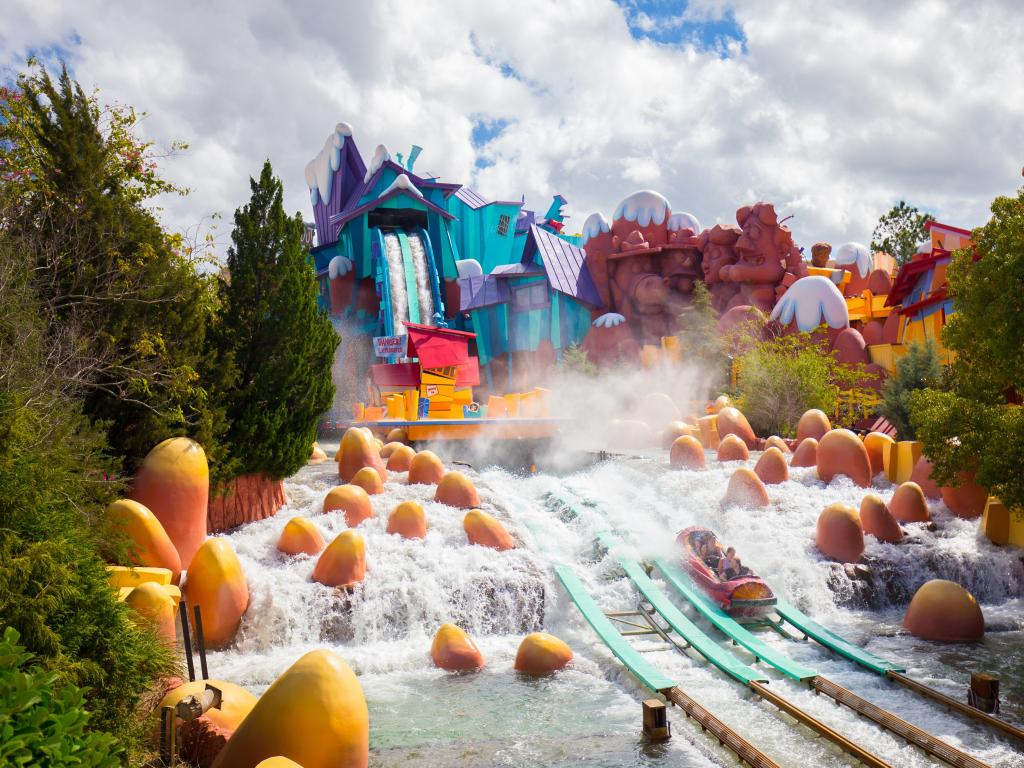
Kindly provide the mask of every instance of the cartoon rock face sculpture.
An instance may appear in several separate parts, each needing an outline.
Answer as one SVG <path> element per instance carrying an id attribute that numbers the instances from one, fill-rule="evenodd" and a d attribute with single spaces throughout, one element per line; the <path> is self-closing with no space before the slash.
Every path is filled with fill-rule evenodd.
<path id="1" fill-rule="evenodd" d="M 813 266 L 817 268 L 827 268 L 832 248 L 830 244 L 826 242 L 817 242 L 811 248 Z"/>
<path id="2" fill-rule="evenodd" d="M 776 290 L 780 285 L 786 272 L 792 272 L 797 278 L 806 276 L 807 270 L 799 250 L 795 246 L 789 229 L 780 224 L 773 205 L 766 202 L 759 202 L 749 206 L 744 206 L 737 211 L 736 218 L 743 232 L 735 243 L 736 263 L 724 266 L 719 270 L 722 280 L 738 284 L 739 292 L 730 301 L 730 306 L 750 305 L 766 311 L 771 310 L 776 301 Z"/>
<path id="3" fill-rule="evenodd" d="M 722 269 L 736 263 L 735 245 L 742 233 L 738 226 L 716 224 L 713 228 L 703 230 L 698 238 L 698 247 L 702 253 L 702 270 L 705 282 L 711 294 L 712 304 L 717 311 L 724 312 L 732 299 L 739 292 L 736 284 L 725 280 L 722 275 Z"/>

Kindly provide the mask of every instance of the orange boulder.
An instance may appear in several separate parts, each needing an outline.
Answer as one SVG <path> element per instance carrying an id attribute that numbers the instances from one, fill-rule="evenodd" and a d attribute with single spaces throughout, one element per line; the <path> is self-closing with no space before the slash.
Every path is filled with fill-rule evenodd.
<path id="1" fill-rule="evenodd" d="M 677 438 L 688 435 L 692 435 L 699 430 L 692 425 L 688 424 L 684 421 L 671 421 L 662 434 L 662 442 L 664 447 L 670 447 Z"/>
<path id="2" fill-rule="evenodd" d="M 432 643 L 431 656 L 436 667 L 450 671 L 467 671 L 481 669 L 484 665 L 483 656 L 472 639 L 459 627 L 450 623 L 445 623 L 438 630 Z"/>
<path id="3" fill-rule="evenodd" d="M 277 543 L 277 549 L 283 553 L 290 555 L 305 554 L 314 556 L 320 553 L 325 547 L 325 542 L 319 530 L 310 520 L 302 517 L 295 517 L 288 521 L 284 527 Z"/>
<path id="4" fill-rule="evenodd" d="M 912 471 L 911 480 L 919 485 L 927 498 L 938 500 L 941 496 L 940 486 L 931 478 L 932 468 L 932 464 L 923 454 L 916 463 Z"/>
<path id="5" fill-rule="evenodd" d="M 128 565 L 165 568 L 171 571 L 171 584 L 178 584 L 182 568 L 179 554 L 160 522 L 149 509 L 137 501 L 121 499 L 111 503 L 106 510 L 107 517 L 113 527 L 126 535 L 129 541 Z"/>
<path id="6" fill-rule="evenodd" d="M 416 484 L 437 485 L 442 479 L 445 473 L 443 465 L 438 456 L 429 450 L 425 450 L 416 454 L 409 465 L 408 484 Z"/>
<path id="7" fill-rule="evenodd" d="M 738 436 L 734 434 L 730 434 L 721 438 L 718 446 L 717 457 L 718 461 L 746 461 L 749 457 L 749 451 L 745 442 Z"/>
<path id="8" fill-rule="evenodd" d="M 125 603 L 146 620 L 150 621 L 157 633 L 173 646 L 176 640 L 176 631 L 175 620 L 177 612 L 177 606 L 174 599 L 169 595 L 165 587 L 154 582 L 145 582 L 131 590 L 125 599 Z"/>
<path id="9" fill-rule="evenodd" d="M 875 494 L 867 494 L 862 500 L 859 513 L 861 524 L 864 534 L 874 535 L 880 542 L 897 543 L 903 538 L 903 531 L 897 520 L 881 498 Z"/>
<path id="10" fill-rule="evenodd" d="M 400 503 L 389 516 L 387 524 L 387 534 L 397 534 L 407 539 L 424 539 L 426 534 L 426 523 L 424 509 L 419 502 L 410 500 Z"/>
<path id="11" fill-rule="evenodd" d="M 369 467 L 375 470 L 383 483 L 387 478 L 387 472 L 373 437 L 365 428 L 349 428 L 343 435 L 338 453 L 338 462 L 339 476 L 343 482 L 350 482 L 359 470 Z"/>
<path id="12" fill-rule="evenodd" d="M 788 481 L 788 468 L 785 457 L 777 447 L 771 446 L 766 449 L 756 463 L 754 469 L 755 474 L 766 484 L 778 484 Z"/>
<path id="13" fill-rule="evenodd" d="M 515 541 L 505 528 L 500 521 L 478 509 L 473 509 L 464 516 L 463 526 L 469 543 L 502 551 L 515 548 Z"/>
<path id="14" fill-rule="evenodd" d="M 408 442 L 408 434 L 406 429 L 402 428 L 394 428 L 387 433 L 387 438 L 388 443 L 394 442 L 403 443 L 403 444 Z"/>
<path id="15" fill-rule="evenodd" d="M 930 518 L 930 512 L 922 490 L 918 484 L 908 481 L 898 486 L 891 499 L 888 506 L 895 519 L 902 522 L 927 522 Z"/>
<path id="16" fill-rule="evenodd" d="M 770 503 L 766 488 L 758 476 L 751 470 L 747 468 L 741 468 L 736 470 L 730 478 L 723 502 L 727 504 L 734 504 L 747 507 L 764 507 Z"/>
<path id="17" fill-rule="evenodd" d="M 872 432 L 865 436 L 863 441 L 868 454 L 871 469 L 872 477 L 884 471 L 884 458 L 887 447 L 895 444 L 893 438 L 886 434 L 881 432 Z"/>
<path id="18" fill-rule="evenodd" d="M 710 415 L 701 417 L 696 421 L 700 432 L 700 439 L 705 448 L 712 450 L 716 450 L 718 448 L 720 436 L 717 429 L 717 415 Z"/>
<path id="19" fill-rule="evenodd" d="M 964 588 L 952 581 L 937 579 L 926 583 L 917 590 L 906 612 L 903 625 L 911 634 L 925 639 L 943 642 L 976 642 L 984 637 L 984 618 L 980 607 L 974 597 Z"/>
<path id="20" fill-rule="evenodd" d="M 287 757 L 277 756 L 273 756 L 265 759 L 258 763 L 255 768 L 302 768 L 304 767 Z"/>
<path id="21" fill-rule="evenodd" d="M 814 438 L 809 437 L 802 440 L 798 445 L 794 453 L 790 463 L 790 467 L 815 467 L 817 463 L 818 440 Z"/>
<path id="22" fill-rule="evenodd" d="M 712 405 L 712 412 L 716 414 L 720 413 L 724 409 L 732 406 L 731 399 L 726 395 L 722 394 L 716 398 Z"/>
<path id="23" fill-rule="evenodd" d="M 414 449 L 406 445 L 402 445 L 393 452 L 388 458 L 386 467 L 389 471 L 402 472 L 408 472 L 416 453 Z"/>
<path id="24" fill-rule="evenodd" d="M 724 439 L 726 435 L 735 435 L 743 441 L 749 450 L 756 445 L 756 436 L 745 416 L 736 408 L 728 406 L 721 409 L 717 415 L 717 428 L 720 439 Z"/>
<path id="25" fill-rule="evenodd" d="M 407 447 L 401 442 L 393 441 L 385 444 L 380 453 L 382 459 L 389 459 L 392 454 L 401 447 Z"/>
<path id="26" fill-rule="evenodd" d="M 791 452 L 789 445 L 780 437 L 776 435 L 773 435 L 765 440 L 765 450 L 769 447 L 776 447 L 784 454 L 790 454 Z"/>
<path id="27" fill-rule="evenodd" d="M 827 416 L 823 411 L 816 409 L 811 409 L 804 413 L 799 420 L 797 428 L 797 440 L 800 441 L 810 437 L 820 441 L 825 434 L 831 429 L 831 424 Z"/>
<path id="28" fill-rule="evenodd" d="M 677 405 L 667 394 L 659 392 L 653 392 L 644 396 L 641 407 L 644 422 L 653 430 L 662 431 L 668 423 L 681 419 L 682 415 Z"/>
<path id="29" fill-rule="evenodd" d="M 377 495 L 383 492 L 383 483 L 379 474 L 373 467 L 364 467 L 355 473 L 349 482 L 350 485 L 361 487 L 369 495 Z"/>
<path id="30" fill-rule="evenodd" d="M 451 471 L 444 475 L 435 492 L 435 501 L 462 509 L 471 509 L 477 507 L 480 503 L 478 494 L 472 481 L 464 473 L 457 471 Z"/>
<path id="31" fill-rule="evenodd" d="M 326 454 L 316 441 L 312 446 L 311 454 L 309 459 L 309 463 L 319 463 L 324 461 L 328 458 Z"/>
<path id="32" fill-rule="evenodd" d="M 209 471 L 205 453 L 199 444 L 186 437 L 166 439 L 151 450 L 134 476 L 130 497 L 148 508 L 159 521 L 178 552 L 182 569 L 187 569 L 194 555 L 206 538 L 209 494 Z"/>
<path id="33" fill-rule="evenodd" d="M 672 443 L 669 454 L 669 465 L 675 469 L 704 469 L 706 465 L 706 459 L 703 447 L 695 437 L 688 435 L 679 437 Z"/>
<path id="34" fill-rule="evenodd" d="M 350 527 L 358 526 L 361 522 L 374 516 L 369 496 L 364 488 L 357 485 L 347 484 L 330 489 L 323 502 L 323 512 L 342 510 L 346 520 L 346 524 Z"/>
<path id="35" fill-rule="evenodd" d="M 980 516 L 984 510 L 985 504 L 988 497 L 988 490 L 974 481 L 974 474 L 969 472 L 962 472 L 957 475 L 957 483 L 956 487 L 944 486 L 940 488 L 942 499 L 953 514 L 961 518 L 971 519 Z"/>
<path id="36" fill-rule="evenodd" d="M 365 553 L 365 545 L 363 537 L 350 529 L 341 532 L 327 547 L 320 556 L 313 570 L 312 579 L 327 586 L 336 587 L 351 588 L 363 580 L 366 572 Z"/>
<path id="37" fill-rule="evenodd" d="M 210 648 L 225 647 L 233 638 L 249 603 L 249 591 L 241 564 L 229 541 L 224 538 L 209 538 L 197 551 L 187 572 L 182 596 L 190 606 L 200 605 L 206 646 Z"/>
<path id="38" fill-rule="evenodd" d="M 523 673 L 536 676 L 545 675 L 563 669 L 573 658 L 573 653 L 569 646 L 559 638 L 544 632 L 536 632 L 528 635 L 523 639 L 518 649 L 514 665 L 515 670 Z"/>
<path id="39" fill-rule="evenodd" d="M 858 513 L 852 506 L 840 503 L 833 503 L 826 507 L 819 515 L 816 532 L 816 547 L 828 557 L 844 563 L 857 563 L 864 551 L 863 531 Z"/>
<path id="40" fill-rule="evenodd" d="M 833 429 L 826 433 L 820 440 L 817 450 L 817 469 L 819 478 L 827 484 L 837 475 L 845 475 L 862 487 L 870 487 L 872 477 L 870 461 L 864 444 L 852 431 L 845 429 Z"/>

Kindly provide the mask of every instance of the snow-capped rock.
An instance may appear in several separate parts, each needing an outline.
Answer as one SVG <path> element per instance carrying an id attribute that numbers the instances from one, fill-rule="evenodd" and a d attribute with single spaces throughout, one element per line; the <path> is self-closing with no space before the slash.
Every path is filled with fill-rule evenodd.
<path id="1" fill-rule="evenodd" d="M 353 261 L 347 257 L 340 255 L 331 259 L 328 265 L 328 275 L 331 280 L 344 276 L 353 269 Z"/>
<path id="2" fill-rule="evenodd" d="M 701 226 L 699 220 L 692 214 L 685 212 L 673 213 L 668 219 L 666 226 L 668 231 L 673 232 L 688 228 L 692 230 L 695 234 L 701 232 Z"/>
<path id="3" fill-rule="evenodd" d="M 459 279 L 460 278 L 479 276 L 483 275 L 482 265 L 475 259 L 462 259 L 455 262 Z"/>
<path id="4" fill-rule="evenodd" d="M 808 276 L 798 280 L 790 286 L 772 310 L 771 319 L 777 321 L 784 327 L 795 321 L 800 332 L 810 332 L 823 323 L 834 329 L 849 327 L 849 317 L 846 301 L 834 283 L 824 276 Z"/>
<path id="5" fill-rule="evenodd" d="M 375 150 L 369 165 L 364 176 L 364 183 L 368 182 L 373 175 L 382 167 L 385 162 L 391 160 L 391 155 L 387 148 L 384 144 L 379 144 Z"/>
<path id="6" fill-rule="evenodd" d="M 857 270 L 861 277 L 867 277 L 872 269 L 872 253 L 868 247 L 860 243 L 854 242 L 849 242 L 838 247 L 833 254 L 834 263 L 838 266 L 848 266 L 855 265 Z"/>
<path id="7" fill-rule="evenodd" d="M 625 198 L 615 210 L 613 220 L 624 219 L 644 227 L 652 223 L 662 225 L 671 213 L 670 205 L 666 198 L 659 193 L 652 190 L 642 190 L 634 193 Z"/>
<path id="8" fill-rule="evenodd" d="M 593 321 L 592 326 L 600 328 L 611 328 L 622 324 L 626 322 L 625 318 L 622 314 L 611 312 L 602 315 Z"/>
<path id="9" fill-rule="evenodd" d="M 582 229 L 582 244 L 602 233 L 608 233 L 610 230 L 610 225 L 605 217 L 600 212 L 594 212 L 584 222 Z"/>
<path id="10" fill-rule="evenodd" d="M 318 199 L 323 201 L 325 205 L 329 203 L 330 198 L 333 174 L 340 165 L 341 153 L 346 137 L 351 137 L 352 129 L 350 125 L 343 122 L 339 122 L 332 133 L 328 136 L 321 151 L 305 166 L 305 179 L 310 192 L 312 204 L 316 205 Z"/>
<path id="11" fill-rule="evenodd" d="M 390 185 L 383 191 L 379 197 L 383 197 L 394 190 L 399 189 L 404 189 L 422 198 L 423 194 L 413 183 L 409 177 L 404 173 L 398 175 Z"/>

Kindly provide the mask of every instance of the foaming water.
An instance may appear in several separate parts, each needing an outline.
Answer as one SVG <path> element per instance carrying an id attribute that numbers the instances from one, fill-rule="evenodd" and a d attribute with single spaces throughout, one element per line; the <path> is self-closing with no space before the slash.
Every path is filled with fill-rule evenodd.
<path id="1" fill-rule="evenodd" d="M 307 467 L 285 483 L 290 504 L 274 518 L 246 526 L 229 535 L 247 575 L 252 600 L 233 648 L 210 655 L 211 673 L 261 692 L 305 650 L 327 646 L 340 653 L 359 676 L 371 711 L 372 765 L 732 765 L 735 759 L 685 719 L 672 715 L 675 738 L 663 745 L 648 745 L 639 737 L 640 700 L 650 695 L 622 668 L 572 606 L 553 573 L 554 565 L 570 564 L 604 610 L 634 609 L 638 598 L 613 559 L 593 545 L 600 530 L 618 530 L 644 559 L 672 554 L 675 531 L 692 524 L 711 526 L 781 593 L 820 620 L 881 655 L 907 665 L 912 675 L 962 699 L 969 669 L 1002 673 L 1004 714 L 1014 721 L 1024 719 L 1021 697 L 1023 623 L 1020 614 L 1024 567 L 1019 557 L 979 540 L 974 522 L 954 520 L 941 504 L 933 507 L 937 531 L 913 530 L 909 542 L 898 546 L 869 542 L 867 553 L 877 571 L 884 565 L 899 589 L 882 591 L 887 605 L 878 611 L 836 607 L 853 598 L 813 547 L 814 524 L 822 507 L 837 500 L 857 506 L 864 491 L 843 480 L 825 488 L 811 470 L 793 469 L 790 482 L 769 488 L 771 508 L 753 511 L 719 505 L 730 473 L 745 463 L 710 464 L 705 472 L 669 471 L 661 455 L 634 460 L 616 459 L 561 477 L 464 468 L 478 486 L 483 508 L 502 521 L 522 545 L 503 553 L 466 545 L 461 512 L 433 501 L 434 487 L 405 485 L 405 474 L 392 472 L 383 494 L 371 497 L 376 516 L 358 527 L 366 542 L 368 577 L 349 595 L 309 581 L 315 558 L 282 556 L 274 546 L 286 521 L 297 514 L 312 518 L 328 541 L 346 526 L 341 513 L 320 513 L 323 497 L 338 481 L 334 462 Z M 775 710 L 698 660 L 639 640 L 647 658 L 693 696 L 784 766 L 845 762 L 828 743 L 796 728 Z M 795 643 L 774 635 L 763 638 L 798 660 L 996 766 L 1024 766 L 1008 744 L 810 643 Z M 983 644 L 951 647 L 928 643 L 898 633 L 904 595 L 936 574 L 960 580 L 981 599 L 989 624 L 1014 630 L 989 634 Z M 924 754 L 768 669 L 773 688 L 899 767 L 932 765 Z M 518 675 L 512 665 L 521 636 L 540 628 L 566 639 L 576 654 L 571 670 L 538 681 Z M 455 675 L 433 669 L 428 650 L 435 630 L 444 621 L 455 621 L 474 636 L 488 664 L 479 674 Z M 387 515 L 399 502 L 418 499 L 427 511 L 428 535 L 422 542 L 385 534 Z M 887 499 L 892 487 L 878 479 L 877 491 Z M 749 664 L 755 661 L 742 650 L 727 646 Z"/>

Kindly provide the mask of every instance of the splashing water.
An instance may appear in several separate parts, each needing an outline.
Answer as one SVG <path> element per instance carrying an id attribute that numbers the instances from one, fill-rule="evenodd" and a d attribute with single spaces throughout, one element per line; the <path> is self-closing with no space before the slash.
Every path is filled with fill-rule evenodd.
<path id="1" fill-rule="evenodd" d="M 274 518 L 245 526 L 229 535 L 250 583 L 251 603 L 234 646 L 210 656 L 211 673 L 260 693 L 306 649 L 334 647 L 358 674 L 371 710 L 371 765 L 506 765 L 709 766 L 735 763 L 733 756 L 673 712 L 674 739 L 659 745 L 640 739 L 640 701 L 649 696 L 587 627 L 553 575 L 554 565 L 570 564 L 604 610 L 634 609 L 638 598 L 611 558 L 593 544 L 598 531 L 616 529 L 644 559 L 671 554 L 675 532 L 691 523 L 710 526 L 780 593 L 819 620 L 882 656 L 907 665 L 910 675 L 962 699 L 969 670 L 997 672 L 1003 679 L 1003 715 L 1015 723 L 1024 719 L 1022 588 L 1024 569 L 1019 553 L 980 541 L 975 522 L 955 520 L 940 503 L 933 508 L 937 531 L 914 530 L 901 546 L 880 544 L 869 537 L 867 556 L 896 588 L 880 590 L 879 608 L 863 610 L 836 607 L 852 599 L 812 545 L 817 512 L 833 500 L 857 505 L 864 492 L 844 479 L 825 487 L 811 470 L 793 469 L 790 482 L 770 487 L 771 508 L 755 511 L 719 506 L 730 473 L 744 462 L 710 463 L 707 472 L 669 471 L 663 451 L 653 458 L 615 459 L 560 477 L 540 474 L 528 478 L 495 468 L 466 471 L 477 485 L 484 510 L 500 519 L 521 542 L 519 549 L 501 553 L 466 545 L 461 511 L 433 501 L 433 486 L 405 486 L 405 473 L 392 473 L 383 494 L 371 497 L 376 516 L 358 527 L 366 542 L 368 577 L 350 596 L 309 581 L 315 558 L 282 556 L 274 547 L 284 523 L 296 514 L 311 517 L 328 540 L 346 527 L 341 513 L 320 514 L 323 497 L 339 480 L 333 462 L 307 467 L 285 483 L 290 504 Z M 714 713 L 784 766 L 847 762 L 822 740 L 795 728 L 773 708 L 729 681 L 700 660 L 638 640 L 648 659 Z M 794 643 L 773 634 L 763 638 L 792 657 L 997 767 L 1024 766 L 1013 746 L 811 643 Z M 982 602 L 991 631 L 981 645 L 943 647 L 897 633 L 906 594 L 935 575 L 960 579 Z M 898 767 L 932 765 L 923 753 L 761 665 L 781 694 Z M 512 670 L 516 649 L 524 633 L 544 628 L 568 642 L 576 654 L 572 668 L 547 679 L 524 678 Z M 443 621 L 456 621 L 476 639 L 488 665 L 477 674 L 453 675 L 433 669 L 428 655 L 432 635 Z M 385 533 L 387 515 L 399 502 L 413 498 L 424 504 L 429 528 L 425 541 L 408 541 Z M 720 643 L 751 664 L 754 659 L 719 636 Z M 874 490 L 888 497 L 892 487 L 878 479 Z M 715 630 L 691 614 L 710 636 Z"/>

